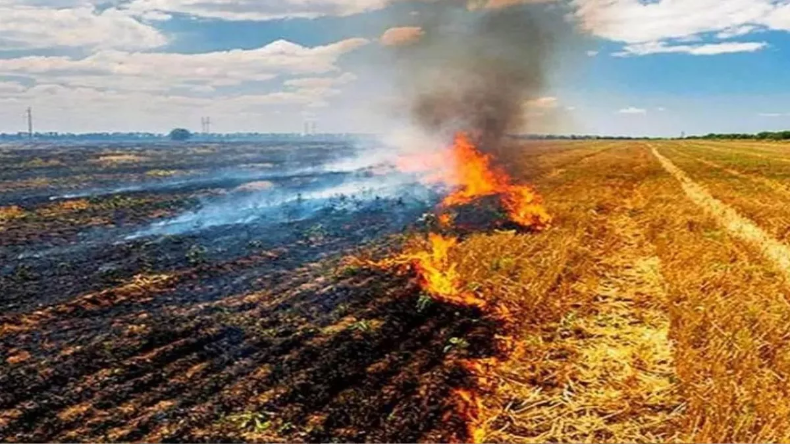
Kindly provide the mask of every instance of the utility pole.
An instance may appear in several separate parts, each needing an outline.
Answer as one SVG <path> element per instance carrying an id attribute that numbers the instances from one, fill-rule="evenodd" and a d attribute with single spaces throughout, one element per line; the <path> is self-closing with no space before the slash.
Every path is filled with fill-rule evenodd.
<path id="1" fill-rule="evenodd" d="M 28 106 L 27 113 L 28 131 L 28 135 L 29 139 L 33 140 L 33 125 L 32 108 Z"/>
<path id="2" fill-rule="evenodd" d="M 202 129 L 201 130 L 203 134 L 209 134 L 211 130 L 210 131 L 211 125 L 211 118 L 209 117 L 201 117 L 201 125 Z"/>
<path id="3" fill-rule="evenodd" d="M 206 131 L 205 129 L 206 134 L 210 134 L 211 132 L 211 118 L 207 116 L 206 119 Z"/>

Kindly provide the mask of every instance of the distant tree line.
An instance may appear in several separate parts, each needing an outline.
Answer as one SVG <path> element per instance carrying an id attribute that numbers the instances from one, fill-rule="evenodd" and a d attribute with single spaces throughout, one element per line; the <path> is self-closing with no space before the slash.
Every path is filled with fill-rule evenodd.
<path id="1" fill-rule="evenodd" d="M 513 135 L 512 138 L 530 140 L 653 140 L 662 139 L 664 138 L 646 137 L 616 136 L 583 135 Z"/>
<path id="2" fill-rule="evenodd" d="M 782 131 L 778 132 L 762 132 L 754 134 L 733 133 L 731 134 L 721 134 L 713 133 L 702 136 L 691 136 L 686 138 L 693 139 L 729 140 L 735 139 L 742 140 L 740 139 L 751 140 L 790 140 L 790 131 Z"/>
<path id="3" fill-rule="evenodd" d="M 199 142 L 229 142 L 280 141 L 284 140 L 297 141 L 330 141 L 372 138 L 372 135 L 358 134 L 320 134 L 304 136 L 298 133 L 215 133 L 207 134 L 190 132 L 189 140 Z M 83 133 L 37 132 L 33 134 L 34 141 L 60 141 L 83 142 L 159 142 L 171 140 L 173 134 L 166 134 L 143 132 L 117 132 Z M 29 140 L 29 135 L 23 132 L 18 133 L 0 133 L 0 141 L 9 142 L 13 141 L 22 142 Z M 184 135 L 183 131 L 178 134 Z"/>
<path id="4" fill-rule="evenodd" d="M 185 129 L 179 129 L 175 133 L 165 134 L 145 132 L 64 133 L 52 132 L 38 132 L 33 135 L 34 140 L 47 141 L 100 142 L 104 141 L 127 142 L 139 142 L 144 141 L 159 142 L 169 140 L 190 140 L 198 142 L 242 142 L 291 140 L 296 141 L 324 141 L 356 139 L 361 140 L 376 139 L 372 134 L 319 134 L 306 136 L 298 133 L 215 133 L 207 134 L 190 132 Z M 790 140 L 790 131 L 762 132 L 754 134 L 739 133 L 725 134 L 714 133 L 698 136 L 686 136 L 689 139 L 732 140 Z M 658 140 L 666 138 L 589 135 L 511 135 L 513 139 L 530 140 Z M 27 133 L 0 133 L 0 141 L 26 141 L 29 137 Z M 187 135 L 187 139 L 180 139 Z"/>
<path id="5" fill-rule="evenodd" d="M 126 140 L 134 140 L 159 139 L 165 137 L 161 134 L 140 132 L 136 133 L 105 132 L 101 133 L 81 133 L 77 134 L 73 133 L 45 132 L 37 132 L 33 134 L 33 138 L 37 140 L 78 140 L 89 141 Z M 28 133 L 21 132 L 19 133 L 0 133 L 0 140 L 13 141 L 30 139 Z"/>

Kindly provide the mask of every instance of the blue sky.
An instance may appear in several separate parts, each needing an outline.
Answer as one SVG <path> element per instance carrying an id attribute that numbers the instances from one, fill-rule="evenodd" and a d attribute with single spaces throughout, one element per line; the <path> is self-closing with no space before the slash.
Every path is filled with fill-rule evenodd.
<path id="1" fill-rule="evenodd" d="M 212 116 L 215 131 L 298 132 L 306 120 L 315 121 L 322 132 L 388 132 L 405 126 L 393 52 L 421 38 L 416 24 L 436 4 L 422 0 L 43 0 L 0 0 L 0 133 L 22 130 L 24 109 L 32 105 L 40 131 L 167 131 L 177 125 L 199 130 L 201 116 Z M 469 0 L 438 0 L 465 6 L 469 15 L 484 14 L 487 9 L 513 8 L 515 14 L 536 7 L 550 12 L 550 26 L 563 36 L 551 63 L 549 86 L 527 106 L 540 124 L 532 125 L 538 132 L 640 135 L 669 135 L 790 129 L 790 0 Z"/>

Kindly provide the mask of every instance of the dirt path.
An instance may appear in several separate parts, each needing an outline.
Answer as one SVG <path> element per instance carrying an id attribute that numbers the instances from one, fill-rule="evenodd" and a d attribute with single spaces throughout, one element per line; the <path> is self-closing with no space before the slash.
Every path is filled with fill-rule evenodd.
<path id="1" fill-rule="evenodd" d="M 652 152 L 667 172 L 680 182 L 685 193 L 694 203 L 708 212 L 735 237 L 752 245 L 760 250 L 765 258 L 771 261 L 778 270 L 784 275 L 786 279 L 790 280 L 790 248 L 774 238 L 750 220 L 742 216 L 734 209 L 713 197 L 704 187 L 696 183 L 682 170 L 676 166 L 668 159 L 659 153 L 655 147 L 651 146 Z"/>
<path id="2" fill-rule="evenodd" d="M 552 333 L 541 338 L 546 360 L 533 365 L 542 367 L 531 385 L 531 397 L 501 413 L 509 417 L 508 426 L 487 436 L 489 441 L 533 442 L 660 442 L 674 439 L 674 420 L 681 414 L 682 404 L 676 386 L 672 344 L 669 338 L 670 323 L 665 308 L 665 291 L 658 258 L 637 224 L 628 214 L 633 205 L 630 199 L 626 205 L 602 219 L 614 237 L 593 246 L 600 259 L 597 265 L 600 277 L 597 288 L 586 289 L 596 295 L 591 307 L 568 314 Z M 551 380 L 559 382 L 552 387 Z"/>

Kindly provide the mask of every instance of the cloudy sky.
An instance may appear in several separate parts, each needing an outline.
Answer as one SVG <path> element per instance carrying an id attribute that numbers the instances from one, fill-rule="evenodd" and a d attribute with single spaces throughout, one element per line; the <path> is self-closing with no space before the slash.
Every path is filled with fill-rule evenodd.
<path id="1" fill-rule="evenodd" d="M 179 125 L 199 131 L 201 116 L 211 116 L 215 131 L 299 132 L 305 120 L 315 120 L 321 132 L 381 132 L 389 130 L 399 116 L 392 52 L 425 36 L 418 19 L 432 1 L 468 2 L 455 0 L 0 0 L 0 132 L 16 132 L 23 128 L 25 108 L 33 106 L 39 131 L 166 131 Z M 545 131 L 608 134 L 645 135 L 790 129 L 790 0 L 469 0 L 468 14 L 479 14 L 487 8 L 544 8 L 557 18 L 550 25 L 566 36 L 553 62 L 549 87 L 532 107 L 563 116 L 562 122 Z"/>

